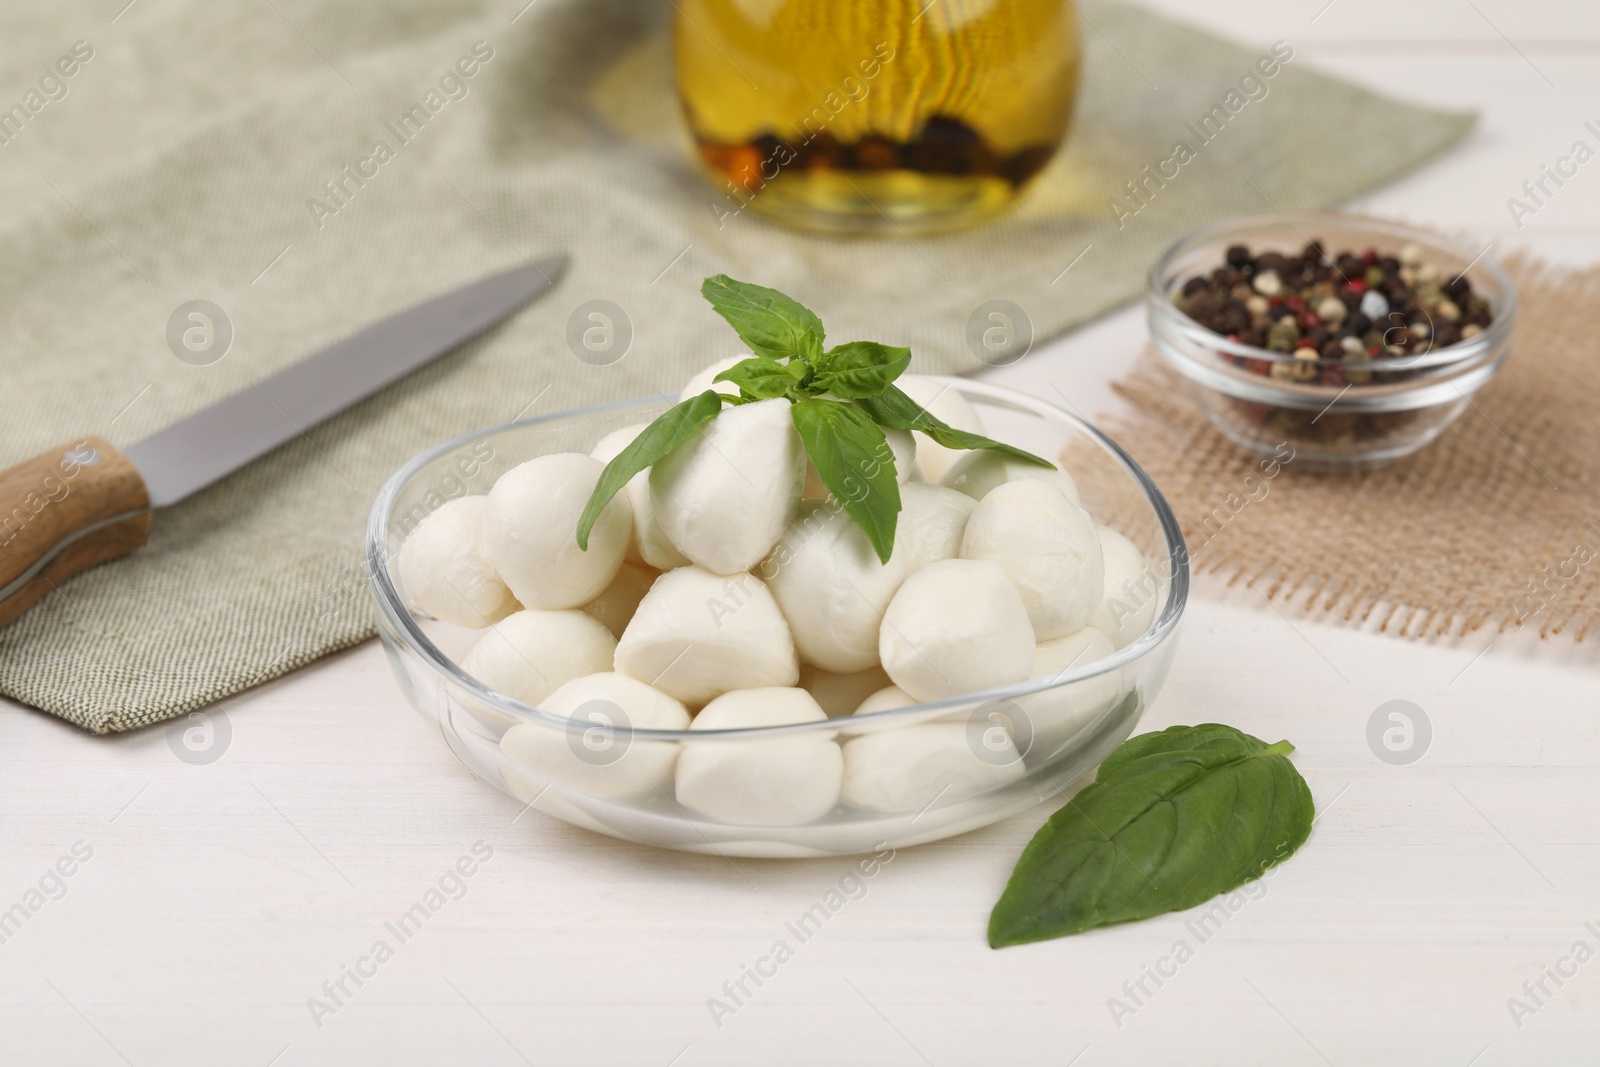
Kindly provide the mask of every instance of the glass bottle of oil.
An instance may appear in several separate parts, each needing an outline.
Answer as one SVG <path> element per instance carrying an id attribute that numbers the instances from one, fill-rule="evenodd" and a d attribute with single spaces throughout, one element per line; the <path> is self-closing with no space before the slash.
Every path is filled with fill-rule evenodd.
<path id="1" fill-rule="evenodd" d="M 712 204 L 720 219 L 749 207 L 796 226 L 835 231 L 925 231 L 971 224 L 1004 210 L 1053 156 L 1068 131 L 1081 55 L 1069 0 L 675 0 L 674 47 L 680 101 L 698 153 L 724 193 Z"/>

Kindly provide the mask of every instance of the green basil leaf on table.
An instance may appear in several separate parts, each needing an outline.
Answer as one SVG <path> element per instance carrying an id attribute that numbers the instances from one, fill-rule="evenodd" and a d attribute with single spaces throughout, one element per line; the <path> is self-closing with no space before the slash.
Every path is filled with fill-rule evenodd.
<path id="1" fill-rule="evenodd" d="M 821 321 L 814 313 L 783 293 L 718 274 L 705 279 L 701 288 L 702 294 L 756 355 L 776 359 L 800 358 L 810 362 L 821 355 L 824 331 Z"/>
<path id="2" fill-rule="evenodd" d="M 892 346 L 866 341 L 857 341 L 836 346 L 823 354 L 818 361 L 813 386 L 818 393 L 830 393 L 842 399 L 861 399 L 879 394 L 910 365 L 911 353 L 909 348 Z"/>
<path id="3" fill-rule="evenodd" d="M 718 415 L 725 398 L 715 391 L 708 390 L 670 408 L 647 427 L 605 467 L 580 518 L 576 534 L 578 546 L 586 552 L 590 531 L 608 502 L 636 475 L 667 455 L 699 431 L 702 426 Z"/>
<path id="4" fill-rule="evenodd" d="M 804 365 L 797 362 L 785 364 L 767 357 L 759 356 L 745 359 L 715 376 L 714 382 L 730 382 L 739 386 L 744 393 L 760 399 L 773 399 L 785 396 L 804 373 Z M 798 368 L 802 374 L 798 377 L 791 368 Z"/>
<path id="5" fill-rule="evenodd" d="M 1027 845 L 989 921 L 988 942 L 995 948 L 1064 936 L 1097 927 L 1189 908 L 1256 878 L 1294 853 L 1308 837 L 1315 811 L 1310 789 L 1287 757 L 1294 747 L 1284 740 L 1271 745 L 1223 724 L 1175 727 L 1130 738 L 1100 765 L 1096 780 L 1047 821 Z"/>
<path id="6" fill-rule="evenodd" d="M 952 449 L 984 449 L 998 452 L 1034 464 L 1054 469 L 1056 465 L 1039 456 L 980 435 L 954 429 L 931 415 L 924 407 L 890 383 L 877 395 L 862 398 L 857 402 L 879 424 L 890 428 L 923 432 L 936 443 Z"/>
<path id="7" fill-rule="evenodd" d="M 893 454 L 881 428 L 858 408 L 848 402 L 815 398 L 795 400 L 790 413 L 803 445 L 819 473 L 820 478 L 855 523 L 863 529 L 880 560 L 887 563 L 892 551 L 901 501 Z"/>

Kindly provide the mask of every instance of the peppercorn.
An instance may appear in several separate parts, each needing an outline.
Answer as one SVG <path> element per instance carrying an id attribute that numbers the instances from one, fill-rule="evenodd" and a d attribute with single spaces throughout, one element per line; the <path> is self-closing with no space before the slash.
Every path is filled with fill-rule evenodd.
<path id="1" fill-rule="evenodd" d="M 1355 385 L 1365 384 L 1372 379 L 1372 371 L 1368 368 L 1350 365 L 1370 360 L 1370 356 L 1365 350 L 1358 352 L 1352 352 L 1348 355 L 1345 369 L 1345 374 L 1350 384 Z"/>
<path id="2" fill-rule="evenodd" d="M 1256 272 L 1272 271 L 1281 275 L 1289 272 L 1290 262 L 1284 255 L 1272 252 L 1267 252 L 1256 258 L 1255 263 Z"/>
<path id="3" fill-rule="evenodd" d="M 1272 350 L 1286 352 L 1290 351 L 1300 336 L 1300 330 L 1292 317 L 1279 318 L 1267 331 L 1267 347 Z"/>
<path id="4" fill-rule="evenodd" d="M 1230 298 L 1217 313 L 1218 332 L 1236 334 L 1251 326 L 1251 317 L 1248 310 L 1241 301 Z"/>

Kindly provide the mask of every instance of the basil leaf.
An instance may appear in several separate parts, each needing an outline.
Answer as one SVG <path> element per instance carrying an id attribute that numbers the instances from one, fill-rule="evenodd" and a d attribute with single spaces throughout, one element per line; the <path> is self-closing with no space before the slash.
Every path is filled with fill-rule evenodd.
<path id="1" fill-rule="evenodd" d="M 799 358 L 810 362 L 821 355 L 825 328 L 814 313 L 783 293 L 718 274 L 705 279 L 701 288 L 702 294 L 756 355 L 776 359 Z"/>
<path id="2" fill-rule="evenodd" d="M 800 378 L 789 368 L 798 366 L 803 376 L 804 364 L 785 364 L 769 358 L 759 356 L 746 359 L 715 376 L 714 382 L 728 381 L 738 385 L 743 392 L 753 397 L 767 399 L 784 397 Z"/>
<path id="3" fill-rule="evenodd" d="M 893 454 L 881 428 L 863 412 L 848 402 L 809 397 L 795 401 L 790 414 L 804 447 L 818 471 L 820 478 L 854 522 L 864 531 L 881 561 L 886 563 L 891 555 L 901 501 Z"/>
<path id="4" fill-rule="evenodd" d="M 1065 936 L 1096 927 L 1189 908 L 1252 880 L 1293 853 L 1308 838 L 1315 808 L 1309 788 L 1286 756 L 1294 747 L 1284 740 L 1270 746 L 1227 725 L 1176 726 L 1129 739 L 1101 764 L 1095 780 L 1052 817 L 1029 842 L 989 920 L 988 941 L 993 948 Z"/>
<path id="5" fill-rule="evenodd" d="M 637 474 L 672 452 L 718 414 L 725 398 L 715 391 L 708 390 L 670 408 L 647 427 L 605 467 L 579 520 L 575 537 L 581 550 L 587 551 L 589 534 L 607 503 Z"/>
<path id="6" fill-rule="evenodd" d="M 1031 463 L 1053 469 L 1056 465 L 1041 457 L 979 435 L 954 429 L 933 416 L 922 406 L 890 383 L 878 395 L 860 398 L 859 404 L 878 424 L 892 428 L 923 432 L 936 443 L 952 449 L 988 449 Z"/>
<path id="7" fill-rule="evenodd" d="M 884 345 L 875 342 L 857 341 L 837 346 L 824 353 L 817 362 L 817 373 L 813 385 L 817 392 L 826 392 L 845 399 L 860 399 L 878 395 L 908 367 L 911 357 L 909 348 Z"/>

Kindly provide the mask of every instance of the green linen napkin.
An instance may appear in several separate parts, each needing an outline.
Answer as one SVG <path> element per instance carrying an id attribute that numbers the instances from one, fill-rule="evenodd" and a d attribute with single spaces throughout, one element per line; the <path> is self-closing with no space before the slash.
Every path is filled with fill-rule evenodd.
<path id="1" fill-rule="evenodd" d="M 174 0 L 88 21 L 62 6 L 12 5 L 0 19 L 0 354 L 8 410 L 0 423 L 0 462 L 10 463 L 90 432 L 123 446 L 385 314 L 520 260 L 565 250 L 573 259 L 561 286 L 511 322 L 157 518 L 146 549 L 73 580 L 0 635 L 0 691 L 100 734 L 172 718 L 368 638 L 375 630 L 361 560 L 363 522 L 378 486 L 408 456 L 449 436 L 521 416 L 670 390 L 701 365 L 736 351 L 736 340 L 696 294 L 702 276 L 720 271 L 787 290 L 824 315 L 832 333 L 911 345 L 917 371 L 967 372 L 981 365 L 964 341 L 969 314 L 994 297 L 1016 302 L 1043 339 L 1135 296 L 1152 259 L 1181 232 L 1225 216 L 1328 205 L 1403 171 L 1464 135 L 1473 119 L 1406 106 L 1317 73 L 1293 55 L 1267 80 L 1256 67 L 1272 46 L 1241 47 L 1132 6 L 1100 1 L 1080 4 L 1086 75 L 1070 144 L 1011 215 L 980 229 L 939 237 L 840 239 L 789 233 L 748 212 L 727 218 L 727 200 L 690 165 L 674 103 L 666 22 L 672 6 L 644 0 L 409 0 L 380 4 L 219 4 Z M 626 357 L 601 367 L 577 358 L 567 342 L 569 316 L 591 299 L 623 308 L 634 336 Z M 167 340 L 173 310 L 195 298 L 221 306 L 233 328 L 232 348 L 217 362 L 179 360 Z M 1180 141 L 1193 157 L 1169 164 Z"/>

